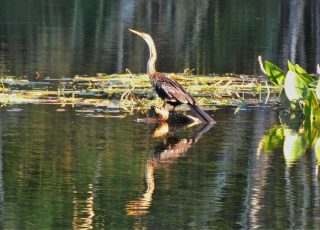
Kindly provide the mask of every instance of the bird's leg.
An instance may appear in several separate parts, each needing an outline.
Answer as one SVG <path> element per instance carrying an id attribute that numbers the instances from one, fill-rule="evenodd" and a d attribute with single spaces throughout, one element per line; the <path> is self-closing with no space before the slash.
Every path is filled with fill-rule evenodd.
<path id="1" fill-rule="evenodd" d="M 169 117 L 170 113 L 174 107 L 164 101 L 164 102 L 161 108 L 154 106 L 156 107 L 153 107 L 154 110 L 157 116 L 159 117 L 160 121 L 167 121 Z"/>
<path id="2" fill-rule="evenodd" d="M 159 117 L 161 121 L 167 121 L 169 116 L 169 111 L 166 110 L 166 109 L 154 107 L 154 110 L 155 112 Z"/>
<path id="3" fill-rule="evenodd" d="M 170 112 L 174 112 L 175 109 L 176 108 L 168 103 L 164 103 L 164 109 Z"/>

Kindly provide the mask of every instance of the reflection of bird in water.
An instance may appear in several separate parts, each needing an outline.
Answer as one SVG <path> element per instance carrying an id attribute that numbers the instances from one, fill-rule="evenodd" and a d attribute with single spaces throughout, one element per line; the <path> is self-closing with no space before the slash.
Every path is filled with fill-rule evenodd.
<path id="1" fill-rule="evenodd" d="M 199 118 L 202 122 L 209 123 L 214 123 L 215 121 L 205 112 L 197 105 L 194 99 L 179 83 L 174 80 L 169 78 L 163 73 L 157 72 L 155 68 L 155 63 L 157 58 L 157 54 L 154 42 L 150 35 L 130 29 L 128 30 L 132 32 L 143 38 L 148 45 L 149 49 L 150 55 L 149 59 L 147 63 L 147 72 L 150 80 L 156 92 L 159 96 L 165 103 L 175 107 L 182 104 L 187 104 L 190 108 Z"/>
<path id="2" fill-rule="evenodd" d="M 155 150 L 154 154 L 153 155 L 153 160 L 157 162 L 162 164 L 164 163 L 166 164 L 173 163 L 179 158 L 183 156 L 184 156 L 188 149 L 201 138 L 203 134 L 207 132 L 212 126 L 211 124 L 206 124 L 208 125 L 200 125 L 190 138 L 180 138 L 175 135 L 169 136 L 165 138 L 164 142 L 159 144 Z M 162 123 L 156 130 L 155 132 L 160 129 L 163 125 Z"/>
<path id="3" fill-rule="evenodd" d="M 151 205 L 152 201 L 152 196 L 155 188 L 154 175 L 155 165 L 153 161 L 154 160 L 148 160 L 146 165 L 145 168 L 145 176 L 147 185 L 147 189 L 145 193 L 140 197 L 137 199 L 129 201 L 129 202 L 126 206 L 126 211 L 128 216 L 141 216 L 146 214 L 149 212 L 148 210 Z"/>
<path id="4" fill-rule="evenodd" d="M 201 138 L 203 134 L 209 130 L 212 126 L 212 124 L 207 124 L 199 127 L 195 132 L 190 138 L 179 138 L 174 135 L 166 138 L 163 143 L 156 147 L 155 151 L 152 157 L 147 162 L 145 169 L 145 174 L 147 186 L 147 190 L 140 198 L 130 201 L 126 206 L 127 216 L 139 216 L 147 214 L 152 202 L 152 196 L 155 188 L 154 173 L 155 169 L 171 164 L 183 156 L 184 156 L 188 149 Z M 162 137 L 166 134 L 162 132 L 169 133 L 168 123 L 161 123 L 159 127 L 157 127 L 153 135 L 154 138 L 159 136 L 156 135 L 160 133 L 162 134 L 158 137 Z"/>

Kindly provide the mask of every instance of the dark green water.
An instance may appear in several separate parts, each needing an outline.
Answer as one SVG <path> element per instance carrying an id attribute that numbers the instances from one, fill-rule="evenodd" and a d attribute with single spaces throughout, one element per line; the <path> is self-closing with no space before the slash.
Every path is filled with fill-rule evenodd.
<path id="1" fill-rule="evenodd" d="M 308 129 L 300 124 L 280 125 L 279 113 L 268 107 L 247 107 L 236 112 L 233 108 L 220 109 L 213 114 L 218 123 L 212 127 L 161 126 L 136 122 L 139 115 L 112 118 L 92 116 L 92 109 L 94 114 L 118 115 L 109 110 L 66 106 L 64 110 L 54 105 L 20 105 L 0 107 L 0 229 L 320 229 L 319 213 L 320 209 L 319 173 L 320 149 L 319 129 Z M 128 28 L 146 31 L 154 37 L 158 50 L 158 70 L 166 72 L 182 72 L 187 66 L 199 74 L 221 73 L 260 74 L 256 59 L 259 54 L 282 67 L 286 66 L 287 59 L 294 63 L 298 63 L 310 72 L 315 72 L 315 67 L 320 60 L 320 2 L 316 0 L 187 0 L 183 1 L 133 0 L 82 0 L 56 1 L 36 0 L 30 1 L 0 0 L 0 76 L 10 74 L 27 77 L 32 80 L 37 76 L 58 78 L 102 72 L 110 74 L 125 72 L 127 67 L 134 73 L 146 71 L 147 48 L 142 40 L 128 32 Z"/>
<path id="2" fill-rule="evenodd" d="M 217 110 L 214 116 L 218 123 L 212 127 L 200 127 L 170 126 L 167 135 L 155 138 L 157 125 L 153 124 L 137 123 L 134 116 L 123 118 L 100 118 L 88 116 L 87 108 L 66 107 L 64 112 L 57 111 L 60 107 L 52 105 L 22 105 L 16 106 L 2 107 L 0 111 L 0 201 L 0 225 L 2 229 L 178 229 L 246 229 L 250 228 L 267 229 L 316 229 L 320 227 L 319 212 L 319 184 L 318 167 L 314 149 L 307 149 L 298 157 L 293 160 L 286 156 L 279 140 L 262 141 L 271 130 L 279 127 L 277 115 L 271 108 L 265 107 L 256 108 L 250 107 L 235 114 L 234 108 Z M 272 143 L 273 149 L 267 151 L 262 143 Z M 285 134 L 288 140 L 292 135 Z"/>
<path id="3" fill-rule="evenodd" d="M 195 69 L 195 73 L 205 74 L 216 73 L 261 74 L 256 60 L 259 54 L 282 67 L 286 67 L 287 59 L 294 63 L 298 63 L 311 73 L 315 72 L 316 64 L 320 62 L 320 0 L 240 0 L 181 0 L 177 1 L 141 0 L 57 0 L 53 1 L 45 0 L 22 1 L 16 0 L 0 0 L 0 72 L 21 76 L 35 77 L 37 72 L 42 76 L 58 77 L 100 73 L 124 73 L 127 67 L 134 73 L 146 71 L 147 47 L 141 39 L 128 32 L 128 28 L 146 31 L 154 37 L 159 52 L 158 69 L 164 72 L 183 72 L 183 68 Z"/>

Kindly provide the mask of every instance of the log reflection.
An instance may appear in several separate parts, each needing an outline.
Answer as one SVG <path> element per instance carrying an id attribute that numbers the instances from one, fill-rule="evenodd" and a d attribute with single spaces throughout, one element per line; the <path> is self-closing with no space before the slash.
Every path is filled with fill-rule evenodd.
<path id="1" fill-rule="evenodd" d="M 153 134 L 153 138 L 157 138 L 161 137 L 163 141 L 159 143 L 156 147 L 154 152 L 147 162 L 145 168 L 145 176 L 146 180 L 147 188 L 144 194 L 140 196 L 136 199 L 129 202 L 126 206 L 126 211 L 128 216 L 141 216 L 147 214 L 152 203 L 152 196 L 156 187 L 154 178 L 154 174 L 155 170 L 173 163 L 177 161 L 181 157 L 185 156 L 189 148 L 193 146 L 202 136 L 205 133 L 214 125 L 210 124 L 204 124 L 198 127 L 190 137 L 186 138 L 180 138 L 176 135 L 179 128 L 171 131 L 168 123 L 161 123 L 155 130 Z"/>

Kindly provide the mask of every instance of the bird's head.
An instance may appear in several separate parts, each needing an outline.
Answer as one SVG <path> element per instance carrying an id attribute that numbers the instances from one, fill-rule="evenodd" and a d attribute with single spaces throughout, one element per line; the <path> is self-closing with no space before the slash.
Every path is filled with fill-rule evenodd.
<path id="1" fill-rule="evenodd" d="M 137 31 L 130 29 L 129 30 L 129 31 L 139 36 L 144 39 L 147 44 L 149 48 L 150 56 L 147 65 L 147 70 L 148 74 L 150 74 L 156 72 L 155 65 L 156 60 L 157 58 L 157 54 L 154 42 L 152 38 L 149 34 Z"/>
<path id="2" fill-rule="evenodd" d="M 153 39 L 151 37 L 149 34 L 142 32 L 137 31 L 132 29 L 129 29 L 129 31 L 141 37 L 142 38 L 147 42 Z"/>

